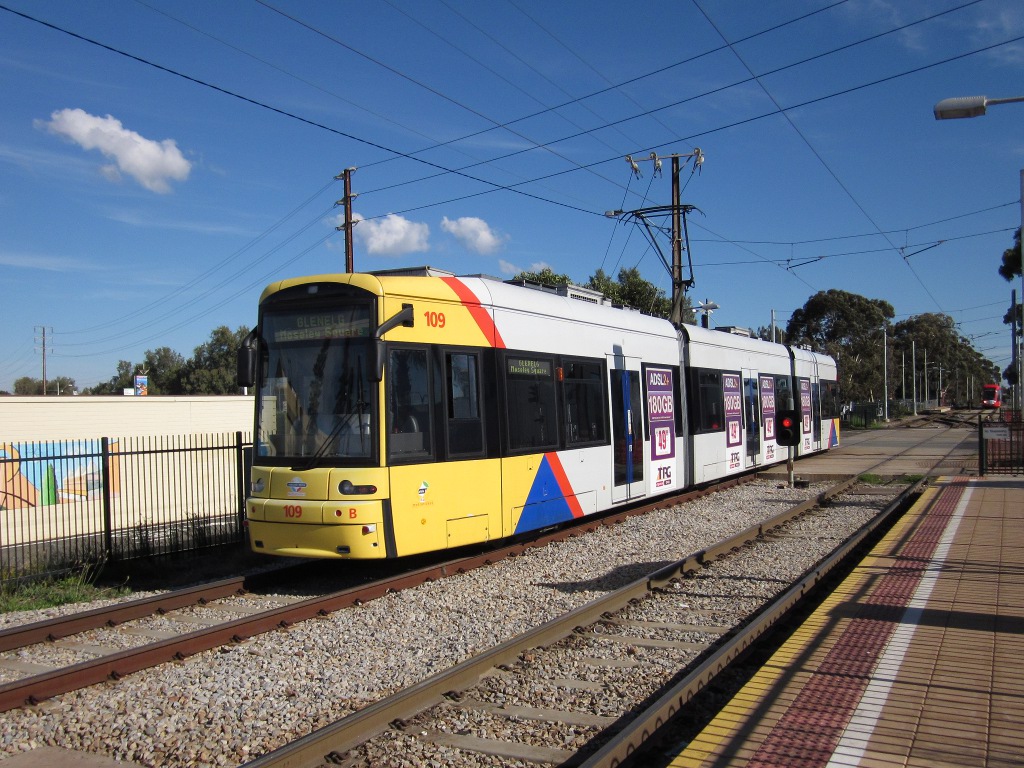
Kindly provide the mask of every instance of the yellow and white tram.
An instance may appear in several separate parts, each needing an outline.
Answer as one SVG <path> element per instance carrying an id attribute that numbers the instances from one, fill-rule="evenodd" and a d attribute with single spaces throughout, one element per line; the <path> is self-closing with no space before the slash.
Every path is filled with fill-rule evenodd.
<path id="1" fill-rule="evenodd" d="M 567 522 L 638 498 L 662 494 L 784 460 L 789 454 L 775 443 L 775 409 L 797 407 L 804 418 L 801 454 L 824 450 L 838 443 L 834 360 L 807 351 L 687 325 L 678 331 L 670 322 L 611 305 L 600 295 L 582 288 L 538 289 L 485 277 L 460 277 L 426 268 L 416 273 L 338 274 L 298 278 L 272 284 L 261 295 L 258 325 L 239 353 L 239 383 L 256 386 L 256 438 L 246 518 L 254 551 L 275 555 L 339 558 L 391 558 L 495 540 Z"/>

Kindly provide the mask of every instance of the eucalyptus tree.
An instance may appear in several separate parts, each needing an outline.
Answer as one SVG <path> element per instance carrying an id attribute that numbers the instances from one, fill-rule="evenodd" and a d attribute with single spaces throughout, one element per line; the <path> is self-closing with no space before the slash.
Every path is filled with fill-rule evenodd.
<path id="1" fill-rule="evenodd" d="M 794 312 L 786 328 L 785 337 L 790 345 L 806 346 L 817 352 L 828 354 L 836 360 L 839 372 L 839 394 L 844 400 L 865 401 L 881 400 L 884 396 L 884 341 L 895 311 L 888 301 L 872 299 L 837 289 L 818 292 L 809 298 L 805 305 Z"/>
<path id="2" fill-rule="evenodd" d="M 911 396 L 916 388 L 918 400 L 938 400 L 947 405 L 968 405 L 977 398 L 981 384 L 1000 381 L 999 367 L 975 350 L 971 342 L 960 334 L 952 317 L 941 313 L 923 313 L 899 322 L 894 327 L 894 352 L 904 363 L 901 369 L 906 377 L 904 384 L 907 398 Z M 916 381 L 909 379 L 916 373 Z"/>
<path id="3" fill-rule="evenodd" d="M 1021 228 L 1018 228 L 1014 235 L 1014 247 L 1005 250 L 1002 256 L 1002 262 L 997 272 L 1008 282 L 1014 283 L 1016 278 L 1022 276 L 1022 235 Z M 1019 334 L 1024 333 L 1024 295 L 1018 295 L 1016 305 L 1009 308 L 1003 319 L 1004 324 L 1016 323 Z M 1018 372 L 1011 363 L 1002 374 L 1011 385 L 1016 385 Z M 1022 282 L 1020 292 L 1024 293 L 1024 282 Z"/>
<path id="4" fill-rule="evenodd" d="M 638 267 L 620 269 L 616 280 L 599 268 L 585 283 L 576 282 L 566 274 L 559 274 L 548 268 L 533 272 L 525 271 L 516 274 L 513 280 L 524 280 L 553 286 L 572 284 L 576 284 L 599 292 L 614 303 L 630 307 L 655 317 L 668 318 L 671 313 L 671 299 L 663 290 L 641 276 Z M 683 303 L 683 321 L 690 323 L 694 322 L 694 313 L 689 298 L 684 296 Z"/>

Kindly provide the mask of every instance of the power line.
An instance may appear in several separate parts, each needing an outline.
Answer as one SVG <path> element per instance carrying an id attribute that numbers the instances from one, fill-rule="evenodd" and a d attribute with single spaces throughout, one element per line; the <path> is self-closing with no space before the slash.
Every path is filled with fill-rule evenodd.
<path id="1" fill-rule="evenodd" d="M 434 168 L 443 173 L 451 173 L 489 186 L 488 192 L 499 191 L 508 191 L 561 207 L 592 215 L 602 215 L 601 212 L 587 210 L 571 205 L 532 194 L 519 188 L 522 184 L 503 185 L 466 174 L 462 169 L 453 169 L 418 158 L 416 153 L 404 152 L 354 135 L 334 128 L 271 105 L 254 98 L 246 96 L 134 55 L 19 11 L 0 3 L 0 9 L 47 27 L 54 30 L 149 66 L 253 105 L 368 146 L 384 151 L 395 156 L 412 160 Z M 935 62 L 825 95 L 793 104 L 786 107 L 778 107 L 773 111 L 743 119 L 715 128 L 674 139 L 671 143 L 686 142 L 715 133 L 829 99 L 844 95 L 913 74 L 973 55 L 1017 42 L 1024 39 L 1023 35 Z M 607 123 L 586 133 L 590 133 L 676 106 L 756 79 L 754 76 L 738 82 L 733 83 L 629 117 Z M 535 178 L 522 183 L 537 183 L 581 169 L 586 170 L 607 162 L 618 160 L 620 156 L 585 164 L 577 163 L 574 168 L 563 170 Z M 760 77 L 776 73 L 824 56 L 836 51 L 846 49 L 859 43 L 852 43 L 841 47 L 777 69 L 758 75 Z M 575 138 L 584 134 L 575 134 L 544 144 L 534 144 L 534 148 L 543 148 L 551 144 Z M 643 152 L 664 149 L 670 143 L 663 143 L 656 146 L 643 148 Z M 945 12 L 949 12 L 973 5 L 981 0 L 971 0 L 971 2 Z M 518 152 L 491 159 L 488 163 L 514 156 Z M 879 34 L 887 34 L 923 21 L 919 21 Z M 363 193 L 364 195 L 390 188 L 383 187 Z M 256 0 L 266 7 L 281 13 L 261 0 Z M 516 121 L 494 126 L 495 127 L 506 127 Z M 475 195 L 467 195 L 452 200 L 464 199 Z M 875 39 L 880 35 L 873 35 L 870 39 Z M 394 68 L 382 65 L 389 70 Z M 421 209 L 430 205 L 409 210 Z"/>
<path id="2" fill-rule="evenodd" d="M 416 156 L 355 135 L 242 94 L 159 64 L 142 57 L 132 54 L 4 5 L 0 3 L 0 9 L 74 38 L 209 89 L 230 97 L 339 136 L 413 161 L 473 181 L 492 187 L 492 191 L 503 190 L 561 207 L 590 214 L 594 212 L 527 192 L 510 185 L 503 185 L 428 161 Z"/>
<path id="3" fill-rule="evenodd" d="M 868 232 L 864 233 L 794 241 L 762 240 L 734 240 L 729 242 L 757 245 L 793 246 L 842 241 L 876 236 L 879 232 Z M 939 225 L 1012 206 L 1020 206 L 1020 199 L 1010 202 L 966 213 L 955 215 L 931 222 L 886 230 L 884 234 L 896 234 Z M 694 238 L 694 242 L 702 242 L 699 240 Z M 1005 231 L 1001 229 L 995 231 L 1000 232 Z"/>
<path id="4" fill-rule="evenodd" d="M 866 249 L 826 254 L 820 254 L 799 258 L 800 264 L 794 265 L 795 257 L 770 259 L 762 256 L 759 261 L 775 263 L 781 265 L 802 266 L 808 263 L 849 256 L 858 256 L 888 253 L 892 250 L 890 246 L 884 248 Z M 907 254 L 906 258 L 943 244 L 974 238 L 1015 231 L 1015 226 L 951 237 L 938 240 L 911 244 L 903 248 L 915 248 L 922 249 L 913 254 Z M 756 262 L 746 261 L 718 261 L 716 262 L 702 262 L 702 266 L 720 266 L 750 264 Z M 739 245 L 744 241 L 727 241 L 733 245 Z M 701 242 L 719 242 L 709 240 Z M 783 243 L 779 245 L 789 245 Z"/>
<path id="5" fill-rule="evenodd" d="M 129 54 L 125 54 L 102 44 L 89 40 L 78 35 L 59 28 L 46 22 L 39 22 L 35 19 L 24 14 L 14 11 L 4 6 L 0 6 L 3 10 L 7 10 L 14 13 L 52 28 L 78 38 L 97 45 L 106 49 L 132 58 L 142 63 L 150 65 L 167 72 L 184 78 L 198 84 L 213 88 L 216 90 L 221 91 L 227 94 L 241 99 L 257 106 L 262 106 L 275 112 L 282 115 L 292 117 L 310 125 L 323 128 L 337 134 L 359 141 L 364 141 L 356 137 L 337 131 L 327 126 L 323 126 L 318 123 L 293 115 L 289 112 L 272 107 L 257 100 L 235 94 L 231 92 L 190 77 L 165 68 Z M 520 185 L 497 185 L 490 182 L 482 182 L 490 185 L 495 188 L 470 195 L 465 195 L 438 202 L 406 209 L 402 211 L 398 213 L 405 213 L 430 207 L 434 207 L 465 199 L 483 194 L 489 194 L 490 192 L 503 190 L 520 191 L 513 188 Z M 881 82 L 885 82 L 896 77 L 903 76 L 908 73 L 904 73 L 900 75 L 895 75 L 873 83 L 866 84 L 853 89 L 848 89 L 845 91 L 829 96 L 819 98 L 805 103 L 806 104 L 822 100 L 825 98 L 830 98 L 836 95 L 842 95 L 858 88 L 867 87 Z M 572 206 L 566 206 L 562 203 L 545 199 L 538 196 L 532 196 L 539 200 L 571 208 L 578 211 L 595 215 L 601 215 L 599 212 L 589 211 Z M 392 153 L 398 156 L 412 159 L 410 153 L 402 153 L 372 142 L 363 142 Z M 552 174 L 527 181 L 523 183 L 533 183 L 550 178 L 557 175 L 570 172 L 575 169 L 570 169 L 568 170 L 562 171 L 557 174 Z M 444 173 L 458 173 L 458 171 L 443 168 L 443 166 L 436 165 L 427 163 L 427 164 L 440 169 Z M 963 55 L 951 58 L 928 66 L 937 66 L 942 63 L 957 59 L 969 54 L 963 54 Z M 1015 39 L 998 44 L 996 45 L 1004 45 L 1018 40 L 1023 38 L 1015 38 Z M 204 273 L 204 275 L 197 278 L 197 282 L 201 279 L 205 279 L 208 273 Z M 621 155 L 618 155 L 613 159 L 617 162 L 621 160 Z M 749 122 L 751 120 L 745 120 L 732 124 L 735 125 L 745 122 Z M 913 72 L 922 71 L 920 70 L 928 67 L 922 67 L 912 71 Z M 803 105 L 796 105 L 796 106 L 787 107 L 786 109 L 792 109 Z M 997 46 L 988 46 L 987 48 L 979 50 L 988 50 Z M 760 119 L 760 117 L 765 117 L 770 115 L 763 115 L 751 119 Z M 165 299 L 168 300 L 177 294 L 173 294 Z M 608 126 L 607 125 L 593 130 L 599 130 Z M 722 130 L 725 128 L 718 128 L 714 131 Z M 591 163 L 590 166 L 596 165 L 599 163 Z M 780 110 L 769 114 L 777 114 Z M 608 162 L 608 160 L 602 160 L 598 162 Z M 150 310 L 152 305 L 146 309 L 146 311 Z M 706 134 L 697 134 L 698 137 Z M 669 108 L 667 107 L 662 107 L 660 109 Z M 478 181 L 483 181 L 479 179 L 474 179 Z M 579 167 L 587 167 L 582 165 Z M 467 176 L 467 178 L 475 178 Z M 750 82 L 748 80 L 743 82 Z M 971 52 L 974 53 L 981 51 Z M 180 293 L 181 291 L 175 292 Z M 135 313 L 136 315 L 140 313 Z"/>
<path id="6" fill-rule="evenodd" d="M 763 82 L 763 76 L 757 75 L 735 47 L 725 36 L 714 21 L 697 0 L 691 1 L 717 33 L 729 47 L 735 57 L 753 78 L 761 90 L 771 101 L 790 126 L 843 192 L 881 236 L 889 242 L 893 249 L 901 253 L 905 263 L 922 288 L 938 307 L 943 308 L 910 263 L 906 254 L 893 243 L 879 225 L 799 127 L 793 120 L 788 111 L 784 109 L 774 95 Z M 974 0 L 961 8 L 980 1 Z"/>
<path id="7" fill-rule="evenodd" d="M 400 78 L 461 109 L 492 124 L 496 128 L 502 128 L 538 148 L 542 149 L 567 162 L 610 183 L 615 183 L 594 171 L 593 167 L 585 166 L 551 148 L 550 144 L 537 144 L 533 139 L 503 123 L 450 96 L 436 88 L 378 59 L 293 15 L 280 10 L 265 0 L 254 0 L 259 4 L 289 20 L 366 60 Z M 409 159 L 423 160 L 404 153 L 398 153 Z M 460 173 L 452 169 L 444 169 L 451 173 Z M 513 190 L 520 193 L 527 194 L 519 190 Z"/>
<path id="8" fill-rule="evenodd" d="M 449 140 L 411 153 L 415 154 L 475 138 L 505 126 L 509 126 L 578 104 L 604 94 L 664 73 L 726 49 L 728 47 L 723 45 L 665 66 L 567 101 L 508 121 L 499 126 L 494 126 Z M 740 42 L 749 41 L 807 19 L 817 14 L 843 4 L 849 0 L 840 0 L 824 7 L 783 22 L 740 39 Z M 380 163 L 391 162 L 392 158 L 362 165 L 365 168 Z M 616 122 L 606 124 L 614 127 Z M 440 1 L 450 8 L 444 0 Z M 591 133 L 596 129 L 584 133 Z"/>
<path id="9" fill-rule="evenodd" d="M 183 294 L 234 261 L 267 238 L 333 185 L 334 179 L 326 184 L 280 219 L 244 245 L 208 269 L 164 296 L 130 313 L 90 327 L 69 331 L 62 331 L 61 335 L 72 335 L 95 332 L 131 320 L 142 315 L 151 315 L 154 308 L 165 304 L 175 297 Z M 317 214 L 316 218 L 308 222 L 284 242 L 289 242 L 322 218 L 330 209 Z M 247 262 L 247 268 L 264 261 L 269 255 L 283 246 L 279 245 L 254 261 Z M 79 346 L 83 343 L 66 343 L 65 346 Z M 149 327 L 157 321 L 153 321 L 137 328 Z M 193 304 L 198 299 L 194 297 L 186 306 Z M 216 286 L 220 288 L 224 281 Z M 209 292 L 201 295 L 208 296 Z M 109 338 L 97 341 L 105 341 Z"/>

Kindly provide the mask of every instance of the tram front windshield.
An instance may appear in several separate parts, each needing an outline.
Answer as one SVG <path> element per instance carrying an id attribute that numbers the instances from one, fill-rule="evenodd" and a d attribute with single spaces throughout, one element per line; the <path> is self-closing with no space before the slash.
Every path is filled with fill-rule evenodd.
<path id="1" fill-rule="evenodd" d="M 373 371 L 373 344 L 371 336 L 370 303 L 340 309 L 265 311 L 261 325 L 261 356 L 257 422 L 257 452 L 258 456 L 299 462 L 313 466 L 322 461 L 329 464 L 344 460 L 369 460 L 375 456 L 377 384 L 371 378 Z"/>

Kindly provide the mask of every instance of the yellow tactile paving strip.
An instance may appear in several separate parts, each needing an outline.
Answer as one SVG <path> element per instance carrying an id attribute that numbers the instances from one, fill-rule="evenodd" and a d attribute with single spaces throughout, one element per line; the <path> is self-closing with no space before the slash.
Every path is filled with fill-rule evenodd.
<path id="1" fill-rule="evenodd" d="M 927 492 L 834 593 L 755 676 L 713 722 L 671 762 L 675 768 L 862 766 L 866 768 L 944 768 L 948 766 L 1024 766 L 1024 480 L 985 478 L 943 478 Z"/>

